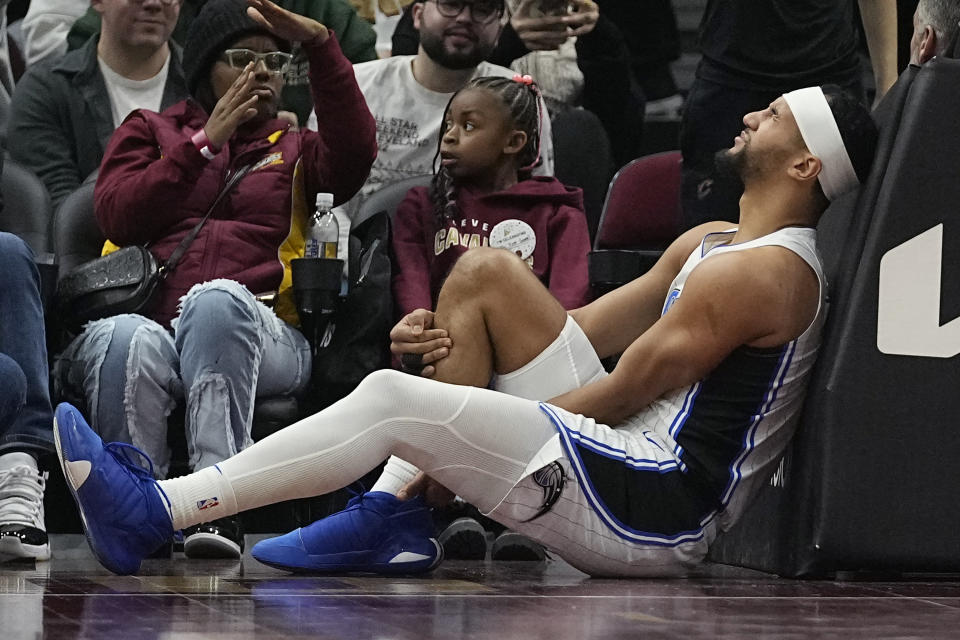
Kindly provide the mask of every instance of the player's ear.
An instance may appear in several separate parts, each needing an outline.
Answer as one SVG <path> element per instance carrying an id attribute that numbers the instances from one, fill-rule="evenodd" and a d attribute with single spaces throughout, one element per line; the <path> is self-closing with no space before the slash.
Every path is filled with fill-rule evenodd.
<path id="1" fill-rule="evenodd" d="M 792 161 L 788 172 L 790 176 L 797 180 L 802 181 L 816 180 L 822 168 L 821 160 L 808 151 L 805 150 L 796 156 Z"/>

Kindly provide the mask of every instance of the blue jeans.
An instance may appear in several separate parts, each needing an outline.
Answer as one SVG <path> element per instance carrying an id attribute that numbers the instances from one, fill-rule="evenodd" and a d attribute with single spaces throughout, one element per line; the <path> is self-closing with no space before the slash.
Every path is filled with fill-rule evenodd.
<path id="1" fill-rule="evenodd" d="M 89 323 L 55 362 L 54 380 L 64 395 L 81 401 L 99 434 L 106 440 L 130 442 L 152 457 L 157 477 L 166 477 L 171 456 L 167 443 L 167 418 L 179 402 L 186 399 L 186 430 L 190 467 L 196 470 L 218 463 L 249 445 L 255 397 L 295 394 L 306 388 L 312 367 L 309 343 L 299 331 L 285 323 L 241 285 L 233 281 L 220 279 L 194 286 L 181 301 L 181 313 L 173 322 L 173 336 L 159 324 L 140 315 L 121 315 Z"/>
<path id="2" fill-rule="evenodd" d="M 0 232 L 0 454 L 13 450 L 37 453 L 53 452 L 52 419 L 43 311 L 40 299 L 39 276 L 32 251 L 22 240 L 12 234 Z"/>

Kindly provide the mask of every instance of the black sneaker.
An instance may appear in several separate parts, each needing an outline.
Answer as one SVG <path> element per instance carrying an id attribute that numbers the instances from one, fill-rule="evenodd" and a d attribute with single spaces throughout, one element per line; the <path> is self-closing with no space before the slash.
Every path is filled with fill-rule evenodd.
<path id="1" fill-rule="evenodd" d="M 487 542 L 486 533 L 482 525 L 472 518 L 462 517 L 455 520 L 440 533 L 437 540 L 442 545 L 445 559 L 476 560 L 485 560 L 487 552 Z"/>
<path id="2" fill-rule="evenodd" d="M 518 533 L 511 531 L 504 531 L 495 539 L 491 554 L 493 560 L 502 561 L 520 561 L 541 562 L 545 560 L 546 552 L 540 544 Z"/>
<path id="3" fill-rule="evenodd" d="M 184 537 L 183 550 L 186 557 L 193 559 L 237 559 L 241 557 L 244 549 L 244 538 L 241 524 L 238 517 L 225 517 L 209 522 L 193 526 L 183 530 Z"/>

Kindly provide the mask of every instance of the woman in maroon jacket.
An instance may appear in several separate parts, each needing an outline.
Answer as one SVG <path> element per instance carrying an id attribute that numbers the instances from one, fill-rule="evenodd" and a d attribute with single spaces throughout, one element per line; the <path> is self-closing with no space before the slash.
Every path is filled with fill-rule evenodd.
<path id="1" fill-rule="evenodd" d="M 184 50 L 183 63 L 191 98 L 162 112 L 134 111 L 113 135 L 102 163 L 95 192 L 96 217 L 107 238 L 118 245 L 145 244 L 162 264 L 209 210 L 231 176 L 246 167 L 247 172 L 223 197 L 172 273 L 159 285 L 149 317 L 128 314 L 90 323 L 58 360 L 56 378 L 63 393 L 84 403 L 104 439 L 131 442 L 157 462 L 155 473 L 162 478 L 168 470 L 167 418 L 175 406 L 185 399 L 187 442 L 192 469 L 213 465 L 249 445 L 254 398 L 302 391 L 308 381 L 311 363 L 309 344 L 299 331 L 290 289 L 289 260 L 301 254 L 308 212 L 317 192 L 332 192 L 337 203 L 347 201 L 362 185 L 376 153 L 375 127 L 351 68 L 332 33 L 316 21 L 283 10 L 267 0 L 209 0 L 192 25 Z M 310 85 L 321 116 L 318 132 L 300 130 L 278 114 L 284 71 L 289 61 L 289 42 L 300 41 L 310 61 Z M 218 521 L 186 531 L 185 552 L 194 557 L 239 557 L 243 537 L 235 521 Z M 275 311 L 258 302 L 256 295 L 276 292 Z"/>

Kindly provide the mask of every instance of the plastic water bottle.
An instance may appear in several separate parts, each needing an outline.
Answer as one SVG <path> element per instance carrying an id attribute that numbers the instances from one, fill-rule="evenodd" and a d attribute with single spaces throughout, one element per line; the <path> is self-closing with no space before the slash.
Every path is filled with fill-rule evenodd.
<path id="1" fill-rule="evenodd" d="M 316 209 L 311 219 L 308 230 L 304 254 L 304 258 L 323 258 L 336 259 L 339 234 L 339 225 L 336 217 L 331 210 L 333 206 L 333 193 L 318 193 L 316 197 Z"/>

